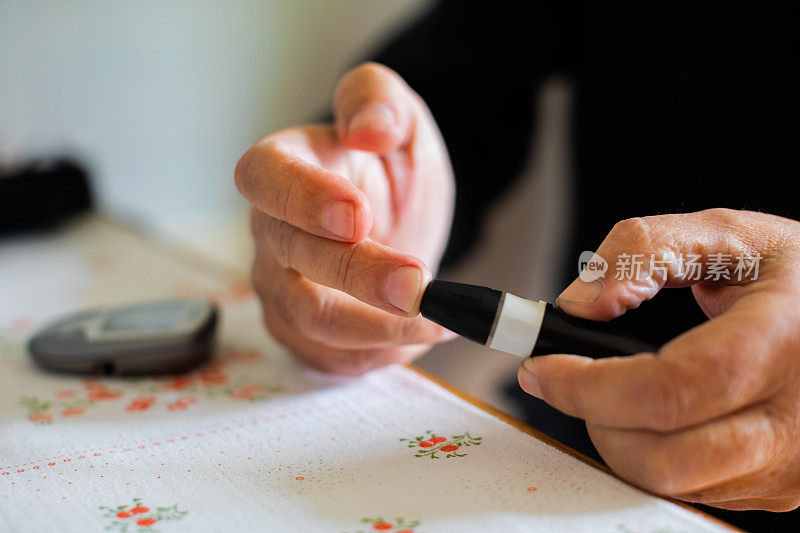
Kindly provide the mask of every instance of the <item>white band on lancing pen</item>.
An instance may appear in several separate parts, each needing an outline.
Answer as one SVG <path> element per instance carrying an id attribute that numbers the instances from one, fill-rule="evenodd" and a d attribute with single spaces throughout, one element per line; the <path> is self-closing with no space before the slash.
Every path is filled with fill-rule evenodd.
<path id="1" fill-rule="evenodd" d="M 496 318 L 486 344 L 490 348 L 516 355 L 522 357 L 528 357 L 533 350 L 540 332 L 546 309 L 546 303 L 542 301 L 533 301 L 508 293 L 503 293 Z"/>

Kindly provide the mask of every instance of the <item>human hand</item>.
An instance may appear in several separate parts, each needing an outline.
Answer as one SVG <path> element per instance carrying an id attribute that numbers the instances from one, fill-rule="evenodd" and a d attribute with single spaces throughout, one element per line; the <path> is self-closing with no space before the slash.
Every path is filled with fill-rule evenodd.
<path id="1" fill-rule="evenodd" d="M 621 254 L 667 255 L 668 269 L 645 269 L 639 279 L 618 279 L 611 275 L 592 282 L 574 281 L 560 296 L 557 303 L 568 314 L 596 320 L 611 320 L 651 298 L 663 287 L 690 287 L 698 303 L 711 320 L 670 341 L 656 353 L 596 360 L 574 355 L 554 355 L 527 359 L 517 373 L 522 389 L 568 414 L 585 419 L 590 436 L 604 460 L 620 476 L 645 489 L 684 500 L 730 509 L 792 510 L 800 504 L 800 267 L 800 222 L 760 213 L 714 209 L 690 214 L 654 216 L 618 222 L 596 252 L 614 266 Z M 679 255 L 699 254 L 704 265 L 716 253 L 761 255 L 757 279 L 694 281 L 679 269 Z"/>
<path id="2" fill-rule="evenodd" d="M 454 182 L 448 154 L 433 118 L 422 100 L 393 70 L 369 62 L 344 75 L 334 94 L 335 124 L 293 127 L 268 136 L 251 147 L 238 162 L 235 174 L 238 189 L 253 205 L 251 223 L 256 250 L 252 274 L 254 288 L 261 301 L 265 322 L 272 335 L 308 365 L 327 371 L 356 374 L 391 363 L 407 362 L 427 351 L 432 343 L 453 338 L 453 334 L 417 315 L 421 296 L 440 260 L 448 237 L 452 216 Z"/>

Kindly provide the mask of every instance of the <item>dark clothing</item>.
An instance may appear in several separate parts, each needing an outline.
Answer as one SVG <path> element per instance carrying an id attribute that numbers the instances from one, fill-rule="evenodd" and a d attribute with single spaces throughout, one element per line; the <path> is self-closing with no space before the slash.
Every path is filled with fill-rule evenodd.
<path id="1" fill-rule="evenodd" d="M 756 4 L 719 8 L 694 4 L 689 8 L 671 10 L 663 5 L 620 9 L 604 4 L 577 7 L 568 3 L 492 3 L 476 7 L 464 2 L 446 0 L 393 40 L 375 58 L 399 72 L 429 105 L 448 145 L 457 181 L 457 206 L 444 266 L 451 265 L 477 240 L 486 210 L 521 174 L 533 132 L 535 93 L 543 81 L 555 75 L 570 79 L 575 89 L 573 140 L 575 154 L 574 231 L 563 271 L 564 285 L 575 277 L 579 252 L 596 248 L 617 220 L 635 216 L 694 211 L 718 206 L 754 210 L 800 219 L 800 204 L 791 192 L 800 168 L 797 158 L 800 84 L 796 73 L 800 56 L 800 9 L 768 9 Z M 663 341 L 705 319 L 687 289 L 671 289 L 619 320 L 637 332 Z M 542 427 L 558 439 L 595 455 L 582 425 L 525 396 L 535 426 Z M 751 529 L 781 523 L 792 515 L 751 512 L 727 514 L 724 518 Z"/>

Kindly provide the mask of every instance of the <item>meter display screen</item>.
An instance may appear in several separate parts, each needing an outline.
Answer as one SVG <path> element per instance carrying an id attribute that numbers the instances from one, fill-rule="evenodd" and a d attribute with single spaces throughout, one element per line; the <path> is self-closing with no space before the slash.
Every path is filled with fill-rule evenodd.
<path id="1" fill-rule="evenodd" d="M 104 323 L 103 330 L 107 332 L 140 332 L 144 331 L 155 332 L 161 332 L 173 330 L 186 320 L 187 306 L 179 302 L 164 302 L 155 304 L 137 306 L 121 311 L 114 312 Z"/>

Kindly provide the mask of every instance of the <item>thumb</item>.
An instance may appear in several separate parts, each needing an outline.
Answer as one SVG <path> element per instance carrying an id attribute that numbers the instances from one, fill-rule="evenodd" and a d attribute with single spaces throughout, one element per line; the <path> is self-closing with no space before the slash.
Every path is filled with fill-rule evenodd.
<path id="1" fill-rule="evenodd" d="M 408 142 L 414 122 L 415 110 L 411 90 L 398 74 L 385 66 L 375 63 L 366 63 L 348 72 L 340 81 L 334 94 L 334 107 L 337 135 L 341 144 L 348 148 L 386 154 L 396 150 Z"/>
<path id="2" fill-rule="evenodd" d="M 760 257 L 758 251 L 764 247 L 759 235 L 748 235 L 733 230 L 757 214 L 723 209 L 713 209 L 694 213 L 663 215 L 629 219 L 617 223 L 598 248 L 593 260 L 604 259 L 608 266 L 603 276 L 586 275 L 586 270 L 563 291 L 557 300 L 558 306 L 569 314 L 583 318 L 606 321 L 616 317 L 652 298 L 664 287 L 685 287 L 701 282 L 723 285 L 742 284 L 748 282 L 737 269 L 739 260 L 757 261 Z M 716 265 L 719 271 L 712 276 L 712 265 Z"/>

